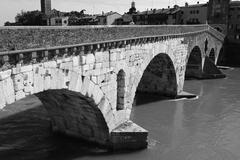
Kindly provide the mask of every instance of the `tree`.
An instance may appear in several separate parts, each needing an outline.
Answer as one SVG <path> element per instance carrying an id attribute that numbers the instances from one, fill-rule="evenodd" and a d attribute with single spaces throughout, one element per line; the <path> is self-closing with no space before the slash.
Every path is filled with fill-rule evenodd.
<path id="1" fill-rule="evenodd" d="M 28 25 L 30 26 L 43 25 L 43 20 L 44 16 L 43 13 L 37 10 L 35 11 L 30 11 L 24 12 L 22 11 L 21 13 L 17 14 L 16 19 L 15 17 L 17 25 Z"/>

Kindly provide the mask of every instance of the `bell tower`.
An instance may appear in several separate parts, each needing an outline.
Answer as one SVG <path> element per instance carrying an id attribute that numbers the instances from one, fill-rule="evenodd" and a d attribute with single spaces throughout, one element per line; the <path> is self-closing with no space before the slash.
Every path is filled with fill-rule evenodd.
<path id="1" fill-rule="evenodd" d="M 135 14 L 136 12 L 135 2 L 133 1 L 132 0 L 131 7 L 129 10 L 128 14 Z"/>
<path id="2" fill-rule="evenodd" d="M 49 16 L 51 13 L 51 0 L 41 0 L 41 12 L 45 14 L 47 16 Z"/>

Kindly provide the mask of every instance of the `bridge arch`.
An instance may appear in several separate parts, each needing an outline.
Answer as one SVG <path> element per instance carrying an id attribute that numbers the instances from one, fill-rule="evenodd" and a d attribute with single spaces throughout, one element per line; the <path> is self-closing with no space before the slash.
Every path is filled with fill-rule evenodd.
<path id="1" fill-rule="evenodd" d="M 23 71 L 13 75 L 9 74 L 9 77 L 6 77 L 9 84 L 8 93 L 9 92 L 7 105 L 31 95 L 36 95 L 43 104 L 50 116 L 52 122 L 52 126 L 54 131 L 62 133 L 87 140 L 88 141 L 95 142 L 100 144 L 109 145 L 110 132 L 116 127 L 114 123 L 115 121 L 115 116 L 110 103 L 108 99 L 106 99 L 103 92 L 99 86 L 91 80 L 91 76 L 83 75 L 81 69 L 72 67 L 72 63 L 63 63 L 59 66 L 56 61 L 52 61 L 39 64 L 35 64 L 33 66 L 24 66 L 19 70 Z"/>
<path id="2" fill-rule="evenodd" d="M 177 77 L 174 65 L 172 60 L 169 55 L 164 53 L 160 53 L 153 57 L 146 65 L 141 68 L 143 68 L 140 74 L 136 77 L 134 78 L 137 80 L 133 81 L 138 83 L 131 85 L 135 88 L 133 88 L 134 94 L 132 98 L 132 104 L 133 102 L 137 92 L 149 93 L 153 93 L 156 94 L 160 96 L 164 96 L 175 97 L 177 94 L 178 88 L 177 81 Z"/>
<path id="3" fill-rule="evenodd" d="M 202 55 L 201 50 L 199 46 L 195 46 L 191 51 L 188 57 L 187 56 L 186 70 L 185 77 L 188 78 L 199 78 L 201 77 L 202 69 Z"/>

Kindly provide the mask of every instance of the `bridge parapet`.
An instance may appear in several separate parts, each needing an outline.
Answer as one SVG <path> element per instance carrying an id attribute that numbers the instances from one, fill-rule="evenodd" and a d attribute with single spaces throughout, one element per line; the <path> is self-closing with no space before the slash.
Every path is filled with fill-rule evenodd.
<path id="1" fill-rule="evenodd" d="M 224 39 L 226 36 L 222 33 L 213 28 L 214 27 L 208 26 L 208 32 L 216 38 L 220 40 L 220 41 L 224 41 Z"/>
<path id="2" fill-rule="evenodd" d="M 97 51 L 103 51 L 116 48 L 122 48 L 128 45 L 133 45 L 144 44 L 154 42 L 191 35 L 198 34 L 205 32 L 209 29 L 207 25 L 189 26 L 179 26 L 173 25 L 171 26 L 117 26 L 105 27 L 101 26 L 95 27 L 45 27 L 0 27 L 0 70 L 5 70 L 11 68 L 11 65 L 35 63 L 41 61 L 46 61 L 60 57 L 64 57 L 74 55 L 93 53 Z"/>

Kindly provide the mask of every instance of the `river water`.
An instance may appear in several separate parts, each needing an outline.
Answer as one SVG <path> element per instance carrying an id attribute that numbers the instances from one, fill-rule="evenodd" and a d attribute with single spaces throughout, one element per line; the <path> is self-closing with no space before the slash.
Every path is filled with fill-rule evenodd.
<path id="1" fill-rule="evenodd" d="M 31 96 L 27 99 L 19 101 L 0 112 L 0 160 L 26 160 L 30 159 L 35 160 L 98 160 L 154 160 L 158 159 L 165 160 L 240 160 L 240 69 L 236 68 L 223 71 L 228 77 L 224 79 L 212 80 L 194 80 L 185 82 L 185 91 L 198 95 L 198 99 L 167 100 L 163 100 L 140 105 L 133 108 L 131 119 L 136 123 L 149 131 L 149 144 L 147 149 L 132 152 L 116 153 L 112 153 L 101 147 L 93 144 L 88 144 L 82 141 L 59 135 L 52 134 L 48 116 L 46 111 L 42 109 L 40 101 L 36 97 Z M 14 114 L 17 110 L 19 114 Z"/>

